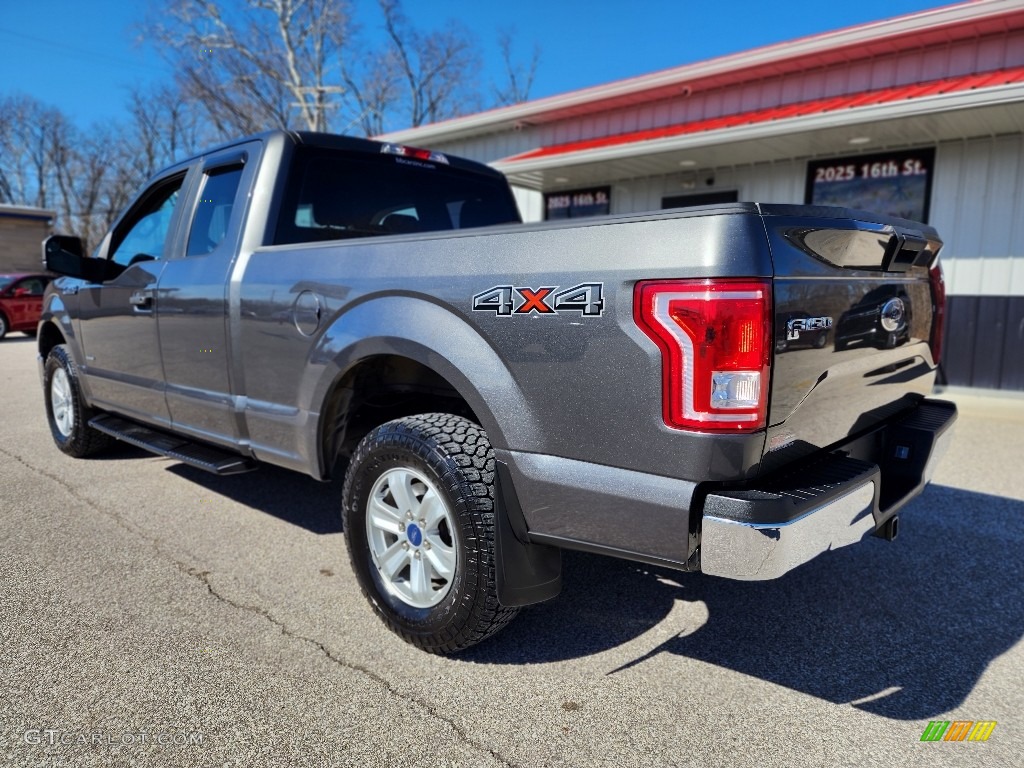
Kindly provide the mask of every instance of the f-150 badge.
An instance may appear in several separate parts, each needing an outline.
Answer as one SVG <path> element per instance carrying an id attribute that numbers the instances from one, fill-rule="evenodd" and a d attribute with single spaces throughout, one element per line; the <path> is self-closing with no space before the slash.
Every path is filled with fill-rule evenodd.
<path id="1" fill-rule="evenodd" d="M 473 311 L 492 312 L 499 316 L 526 315 L 535 313 L 539 315 L 553 315 L 568 311 L 578 311 L 584 316 L 602 316 L 604 304 L 603 293 L 603 283 L 583 283 L 563 290 L 558 290 L 558 286 L 546 286 L 534 289 L 529 287 L 517 287 L 510 285 L 498 285 L 476 294 L 473 298 Z"/>
<path id="2" fill-rule="evenodd" d="M 787 332 L 787 340 L 795 340 L 799 339 L 801 331 L 807 331 L 824 330 L 830 328 L 833 323 L 832 317 L 825 316 L 821 317 L 795 318 L 788 320 L 786 324 Z"/>

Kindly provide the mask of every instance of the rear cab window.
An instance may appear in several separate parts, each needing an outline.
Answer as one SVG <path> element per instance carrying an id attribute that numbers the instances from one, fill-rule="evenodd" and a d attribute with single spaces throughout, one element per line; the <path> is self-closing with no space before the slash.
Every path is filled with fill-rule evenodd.
<path id="1" fill-rule="evenodd" d="M 453 167 L 441 162 L 415 159 L 399 156 L 305 146 L 296 149 L 274 238 L 274 244 L 281 244 L 461 229 L 520 221 L 518 211 L 504 179 Z"/>
<path id="2" fill-rule="evenodd" d="M 203 175 L 202 186 L 190 230 L 185 256 L 196 256 L 209 254 L 219 247 L 226 237 L 243 172 L 243 167 L 240 163 L 206 170 Z"/>

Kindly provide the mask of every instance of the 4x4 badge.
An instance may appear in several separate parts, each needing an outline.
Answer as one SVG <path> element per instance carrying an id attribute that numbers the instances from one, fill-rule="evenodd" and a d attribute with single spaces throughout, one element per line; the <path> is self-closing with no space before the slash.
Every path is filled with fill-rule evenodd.
<path id="1" fill-rule="evenodd" d="M 601 316 L 604 308 L 603 283 L 584 283 L 559 291 L 557 286 L 547 286 L 536 288 L 501 285 L 492 287 L 473 296 L 472 308 L 474 311 L 493 312 L 498 316 L 526 315 L 533 313 L 540 315 L 553 315 L 567 311 L 578 311 L 584 316 Z"/>

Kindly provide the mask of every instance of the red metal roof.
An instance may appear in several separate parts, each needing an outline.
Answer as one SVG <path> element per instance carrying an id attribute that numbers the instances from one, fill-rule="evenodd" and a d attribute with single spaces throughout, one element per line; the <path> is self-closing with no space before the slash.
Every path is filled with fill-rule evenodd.
<path id="1" fill-rule="evenodd" d="M 939 95 L 1024 82 L 1024 66 L 931 81 L 818 99 L 673 125 L 542 147 L 504 159 L 501 164 L 566 154 L 587 150 L 637 143 L 664 138 L 799 117 Z"/>
<path id="2" fill-rule="evenodd" d="M 682 87 L 703 91 L 757 81 L 767 76 L 778 76 L 890 55 L 909 50 L 938 50 L 960 40 L 977 40 L 1024 27 L 1024 7 L 1019 0 L 972 0 L 810 36 L 591 87 L 384 134 L 382 140 L 426 146 L 433 141 L 449 141 L 512 128 L 516 125 L 537 125 L 670 98 L 679 94 Z"/>

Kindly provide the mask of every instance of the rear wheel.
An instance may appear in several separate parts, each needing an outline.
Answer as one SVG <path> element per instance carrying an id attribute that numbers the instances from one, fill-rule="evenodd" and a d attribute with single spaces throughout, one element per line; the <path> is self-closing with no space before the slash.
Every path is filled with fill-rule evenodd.
<path id="1" fill-rule="evenodd" d="M 0 339 L 4 338 L 9 328 L 7 318 L 0 312 Z"/>
<path id="2" fill-rule="evenodd" d="M 51 350 L 44 366 L 44 390 L 47 418 L 55 444 L 63 452 L 78 459 L 102 451 L 114 440 L 110 437 L 88 426 L 88 421 L 93 415 L 93 411 L 85 403 L 80 390 L 77 367 L 64 345 L 58 345 Z"/>
<path id="3" fill-rule="evenodd" d="M 500 606 L 495 591 L 494 454 L 482 428 L 459 416 L 434 413 L 394 420 L 375 429 L 362 440 L 348 467 L 343 494 L 343 522 L 351 563 L 364 594 L 384 623 L 406 641 L 434 653 L 453 653 L 482 641 L 504 627 L 519 611 Z"/>

